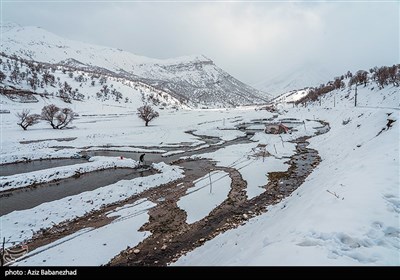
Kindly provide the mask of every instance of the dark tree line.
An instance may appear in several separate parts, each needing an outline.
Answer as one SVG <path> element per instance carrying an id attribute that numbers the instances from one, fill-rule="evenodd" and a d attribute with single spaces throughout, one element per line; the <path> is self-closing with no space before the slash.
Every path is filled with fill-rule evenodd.
<path id="1" fill-rule="evenodd" d="M 344 75 L 335 78 L 334 81 L 330 81 L 326 84 L 322 84 L 318 87 L 311 88 L 308 94 L 299 100 L 294 103 L 299 104 L 305 104 L 306 102 L 318 100 L 321 96 L 334 90 L 345 88 L 346 84 L 344 83 L 344 79 L 349 79 L 348 86 L 350 89 L 353 85 L 355 87 L 362 86 L 366 87 L 370 83 L 374 82 L 377 84 L 378 88 L 382 89 L 386 86 L 391 85 L 398 87 L 400 84 L 400 64 L 389 66 L 375 67 L 370 69 L 369 72 L 364 70 L 360 70 L 353 74 L 349 71 Z"/>

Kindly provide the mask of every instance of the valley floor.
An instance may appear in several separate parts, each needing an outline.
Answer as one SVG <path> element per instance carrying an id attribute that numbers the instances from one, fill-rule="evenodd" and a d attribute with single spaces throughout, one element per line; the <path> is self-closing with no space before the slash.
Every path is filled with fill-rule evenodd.
<path id="1" fill-rule="evenodd" d="M 27 243 L 30 252 L 14 261 L 13 265 L 161 265 L 400 265 L 399 108 L 394 106 L 389 92 L 387 101 L 370 103 L 355 108 L 345 99 L 333 106 L 316 106 L 293 108 L 281 105 L 279 115 L 252 107 L 232 109 L 198 110 L 162 110 L 159 117 L 147 127 L 135 116 L 135 108 L 105 106 L 100 104 L 75 103 L 73 109 L 80 115 L 71 129 L 53 130 L 43 122 L 23 132 L 16 124 L 14 113 L 21 110 L 27 104 L 14 104 L 1 95 L 2 109 L 10 110 L 11 114 L 1 114 L 1 169 L 0 205 L 12 205 L 1 209 L 1 239 L 5 238 L 7 249 Z M 273 135 L 263 133 L 265 122 L 281 121 L 293 129 L 291 134 Z M 32 111 L 37 111 L 49 101 L 41 100 L 38 104 L 30 104 Z M 144 166 L 137 162 L 142 153 L 146 153 Z M 388 119 L 395 120 L 391 128 L 387 127 Z"/>

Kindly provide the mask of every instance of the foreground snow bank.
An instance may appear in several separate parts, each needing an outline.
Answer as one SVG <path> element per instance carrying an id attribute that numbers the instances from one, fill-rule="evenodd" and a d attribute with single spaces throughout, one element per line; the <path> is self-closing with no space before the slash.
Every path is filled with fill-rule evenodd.
<path id="1" fill-rule="evenodd" d="M 79 156 L 79 149 L 64 149 L 58 150 L 51 148 L 45 148 L 45 147 L 38 149 L 29 151 L 29 146 L 26 150 L 18 151 L 1 155 L 1 164 L 5 164 L 12 163 L 30 161 L 37 160 L 54 159 L 65 158 L 69 158 Z"/>
<path id="2" fill-rule="evenodd" d="M 117 209 L 106 216 L 113 217 L 118 216 L 118 218 L 108 225 L 98 228 L 86 228 L 35 250 L 24 256 L 22 260 L 16 263 L 17 266 L 21 265 L 26 266 L 99 266 L 108 263 L 114 256 L 118 254 L 128 246 L 133 247 L 150 235 L 150 232 L 140 232 L 139 230 L 142 225 L 148 221 L 148 217 L 147 210 L 156 205 L 153 203 L 144 199 Z"/>
<path id="3" fill-rule="evenodd" d="M 20 242 L 33 236 L 33 233 L 41 229 L 48 228 L 67 220 L 82 216 L 93 210 L 97 210 L 106 205 L 120 201 L 151 188 L 176 180 L 183 177 L 183 170 L 175 166 L 170 166 L 164 163 L 153 164 L 153 167 L 162 173 L 144 177 L 137 178 L 130 180 L 122 180 L 116 183 L 90 191 L 71 196 L 45 203 L 31 209 L 19 211 L 15 211 L 0 217 L 1 225 L 1 238 L 5 237 L 6 241 Z M 8 247 L 13 244 L 7 243 Z"/>

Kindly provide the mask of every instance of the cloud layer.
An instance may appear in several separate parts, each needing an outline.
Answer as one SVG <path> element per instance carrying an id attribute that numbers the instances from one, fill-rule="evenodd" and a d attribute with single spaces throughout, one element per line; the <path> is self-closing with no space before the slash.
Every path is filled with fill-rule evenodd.
<path id="1" fill-rule="evenodd" d="M 212 59 L 224 69 L 245 82 L 253 83 L 266 78 L 274 73 L 292 69 L 301 65 L 321 65 L 333 73 L 340 74 L 347 70 L 354 70 L 379 65 L 399 63 L 399 3 L 383 3 L 359 2 L 351 3 L 305 2 L 301 3 L 285 2 L 281 3 L 271 2 L 167 2 L 163 3 L 127 2 L 39 2 L 32 1 L 21 3 L 6 2 L 2 4 L 2 20 L 15 22 L 24 25 L 36 25 L 66 38 L 124 49 L 140 55 L 159 58 L 166 58 L 192 54 L 203 54 Z"/>

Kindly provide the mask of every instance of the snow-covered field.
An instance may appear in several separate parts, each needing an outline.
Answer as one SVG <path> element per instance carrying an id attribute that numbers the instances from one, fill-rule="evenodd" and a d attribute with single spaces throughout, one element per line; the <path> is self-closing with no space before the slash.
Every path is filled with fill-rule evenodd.
<path id="1" fill-rule="evenodd" d="M 226 172 L 213 172 L 197 180 L 194 187 L 188 189 L 185 196 L 180 199 L 177 204 L 182 209 L 187 213 L 187 223 L 193 223 L 200 220 L 205 217 L 216 207 L 226 199 L 230 190 L 231 181 Z"/>
<path id="2" fill-rule="evenodd" d="M 297 131 L 281 136 L 258 132 L 251 138 L 252 142 L 240 143 L 209 152 L 200 152 L 192 157 L 210 158 L 221 166 L 236 168 L 247 183 L 246 193 L 249 200 L 265 192 L 268 172 L 288 170 L 287 158 L 295 153 L 295 144 L 287 142 L 306 135 L 312 136 L 321 124 L 313 120 L 329 121 L 331 129 L 328 133 L 310 138 L 310 147 L 318 151 L 322 161 L 300 187 L 290 196 L 275 205 L 269 207 L 267 212 L 250 220 L 244 225 L 221 234 L 180 258 L 174 265 L 400 265 L 399 130 L 399 89 L 387 86 L 384 90 L 359 89 L 359 107 L 354 108 L 352 100 L 345 97 L 348 92 L 336 92 L 335 108 L 329 94 L 325 98 L 322 106 L 312 105 L 306 108 L 294 108 L 290 105 L 281 105 L 284 110 L 278 118 L 294 118 L 305 122 L 295 127 Z M 38 103 L 17 104 L 0 95 L 2 109 L 11 110 L 11 114 L 1 114 L 1 163 L 8 163 L 31 159 L 70 157 L 81 151 L 103 149 L 132 152 L 155 152 L 169 156 L 164 147 L 176 147 L 175 156 L 179 156 L 188 147 L 195 149 L 200 145 L 209 146 L 198 135 L 218 137 L 223 142 L 242 137 L 244 132 L 233 129 L 236 124 L 256 119 L 271 118 L 274 114 L 251 107 L 231 109 L 188 110 L 159 110 L 160 116 L 147 127 L 134 114 L 136 107 L 129 105 L 118 107 L 104 106 L 99 102 L 74 102 L 71 107 L 81 116 L 73 122 L 73 129 L 54 130 L 44 123 L 31 127 L 26 131 L 17 126 L 14 113 L 26 107 L 36 112 L 49 101 L 41 98 Z M 121 201 L 131 196 L 181 178 L 186 174 L 177 166 L 160 163 L 152 166 L 161 173 L 130 180 L 122 180 L 114 184 L 76 195 L 45 203 L 30 209 L 15 211 L 1 217 L 1 240 L 4 236 L 7 242 L 20 242 L 33 236 L 35 232 L 80 216 L 109 204 Z M 150 234 L 138 230 L 148 220 L 147 209 L 154 205 L 146 200 L 142 203 L 121 208 L 110 214 L 119 216 L 113 223 L 97 228 L 87 228 L 37 249 L 17 265 L 102 265 L 128 246 L 135 246 Z M 211 173 L 213 184 L 213 193 L 209 193 L 208 175 L 196 182 L 176 204 L 187 213 L 187 222 L 192 223 L 204 217 L 227 197 L 231 179 L 223 172 Z M 70 176 L 78 170 L 85 172 L 116 166 L 135 167 L 135 160 L 106 157 L 95 157 L 92 162 L 2 177 L 2 189 L 28 186 L 32 180 L 48 181 L 52 178 L 61 179 Z M 255 156 L 260 148 L 263 144 L 270 156 L 264 158 Z M 392 128 L 386 129 L 387 118 L 395 120 Z M 63 105 L 62 101 L 54 99 L 54 104 Z M 70 141 L 56 141 L 64 138 Z M 194 131 L 194 135 L 184 131 Z M 6 248 L 14 244 L 7 243 Z"/>
<path id="3" fill-rule="evenodd" d="M 174 265 L 400 265 L 400 243 L 399 148 L 399 93 L 397 88 L 390 88 L 383 92 L 378 93 L 365 89 L 361 92 L 359 104 L 375 105 L 370 108 L 361 107 L 357 108 L 351 107 L 352 103 L 343 98 L 336 107 L 322 108 L 318 106 L 313 107 L 288 109 L 286 116 L 304 119 L 317 118 L 330 122 L 331 132 L 310 139 L 311 147 L 319 151 L 322 161 L 302 186 L 289 197 L 278 204 L 268 208 L 268 212 L 249 221 L 246 225 L 226 232 L 211 240 L 178 260 Z M 385 130 L 388 117 L 396 121 L 392 128 Z M 351 119 L 347 125 L 342 122 Z"/>

